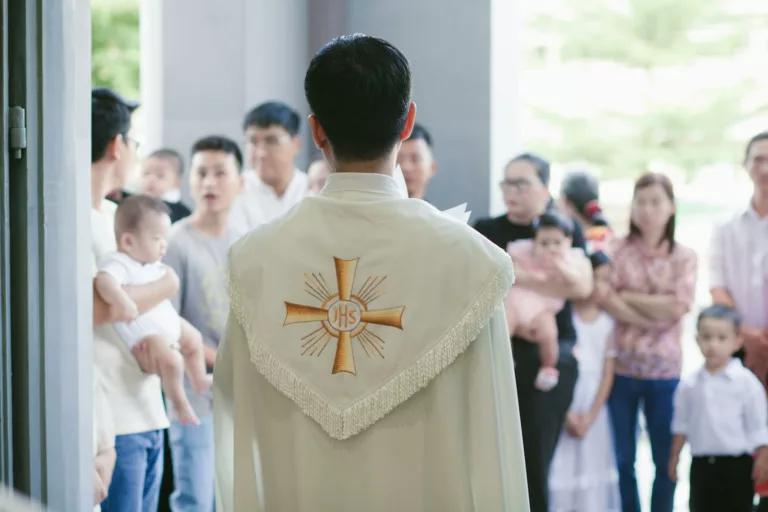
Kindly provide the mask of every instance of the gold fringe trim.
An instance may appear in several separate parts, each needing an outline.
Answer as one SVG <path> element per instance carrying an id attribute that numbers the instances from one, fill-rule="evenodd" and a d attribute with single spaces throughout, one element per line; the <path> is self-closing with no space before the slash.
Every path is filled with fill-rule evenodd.
<path id="1" fill-rule="evenodd" d="M 447 332 L 435 346 L 373 393 L 344 409 L 336 408 L 301 379 L 287 366 L 277 359 L 258 338 L 241 303 L 242 298 L 238 283 L 228 277 L 232 313 L 243 328 L 247 339 L 253 364 L 269 383 L 295 403 L 303 413 L 316 421 L 333 439 L 344 440 L 365 430 L 426 386 L 468 348 L 476 338 L 505 298 L 514 280 L 511 264 L 506 264 L 488 280 L 458 323 Z"/>

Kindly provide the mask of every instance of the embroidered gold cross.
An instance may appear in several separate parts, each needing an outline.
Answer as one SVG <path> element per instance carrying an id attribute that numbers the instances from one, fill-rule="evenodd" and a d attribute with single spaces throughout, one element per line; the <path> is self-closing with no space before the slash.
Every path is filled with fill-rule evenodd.
<path id="1" fill-rule="evenodd" d="M 382 284 L 387 277 L 369 277 L 355 294 L 353 289 L 356 270 L 359 259 L 345 260 L 334 257 L 338 293 L 331 294 L 322 274 L 306 274 L 305 291 L 322 303 L 320 307 L 309 306 L 285 302 L 286 316 L 283 326 L 298 323 L 320 322 L 322 326 L 303 338 L 303 355 L 307 354 L 320 356 L 325 347 L 333 337 L 337 339 L 336 351 L 332 374 L 345 372 L 356 375 L 356 371 L 352 348 L 352 339 L 357 339 L 368 357 L 376 354 L 383 359 L 384 340 L 368 329 L 369 324 L 394 327 L 402 330 L 402 317 L 405 306 L 376 310 L 369 310 L 369 305 L 384 294 Z"/>

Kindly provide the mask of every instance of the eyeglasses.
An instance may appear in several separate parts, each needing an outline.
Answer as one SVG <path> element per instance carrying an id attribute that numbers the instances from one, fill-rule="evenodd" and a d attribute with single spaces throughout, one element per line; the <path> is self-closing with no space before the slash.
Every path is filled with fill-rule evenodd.
<path id="1" fill-rule="evenodd" d="M 527 190 L 532 184 L 529 180 L 523 179 L 505 179 L 499 184 L 503 191 L 507 191 L 513 189 L 519 192 Z"/>
<path id="2" fill-rule="evenodd" d="M 246 143 L 252 147 L 257 148 L 263 146 L 265 150 L 272 150 L 276 149 L 282 145 L 291 138 L 287 136 L 267 136 L 262 139 L 250 138 L 246 139 Z"/>
<path id="3" fill-rule="evenodd" d="M 140 145 L 140 144 L 137 140 L 132 138 L 126 134 L 122 134 L 122 136 L 127 146 L 130 142 L 133 146 L 133 150 L 137 151 Z"/>

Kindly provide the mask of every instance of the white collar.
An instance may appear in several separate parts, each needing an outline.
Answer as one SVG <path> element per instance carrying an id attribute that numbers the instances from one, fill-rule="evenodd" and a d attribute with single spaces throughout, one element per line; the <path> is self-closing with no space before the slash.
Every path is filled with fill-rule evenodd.
<path id="1" fill-rule="evenodd" d="M 347 191 L 369 192 L 387 195 L 398 198 L 408 198 L 403 196 L 402 191 L 393 177 L 387 175 L 375 173 L 368 173 L 334 172 L 328 178 L 325 186 L 319 195 L 322 196 L 328 196 Z"/>
<path id="2" fill-rule="evenodd" d="M 705 366 L 702 366 L 700 372 L 700 377 L 709 378 L 724 377 L 730 380 L 734 380 L 740 373 L 743 368 L 744 368 L 742 362 L 738 359 L 732 358 L 728 365 L 724 369 L 717 373 L 713 375 L 709 373 Z"/>

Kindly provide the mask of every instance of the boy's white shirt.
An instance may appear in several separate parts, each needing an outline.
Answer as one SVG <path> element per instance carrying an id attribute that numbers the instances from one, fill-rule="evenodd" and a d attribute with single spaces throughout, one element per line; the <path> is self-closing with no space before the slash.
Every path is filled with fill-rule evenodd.
<path id="1" fill-rule="evenodd" d="M 454 510 L 461 502 L 470 510 L 529 511 L 518 407 L 506 321 L 501 304 L 513 280 L 510 257 L 467 226 L 459 206 L 459 221 L 422 201 L 407 199 L 403 182 L 383 175 L 333 174 L 319 196 L 308 198 L 282 218 L 249 234 L 234 245 L 230 255 L 231 315 L 215 366 L 214 407 L 218 507 L 220 511 L 315 510 L 332 506 L 337 511 Z M 337 346 L 351 350 L 349 359 L 337 355 Z"/>

